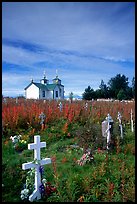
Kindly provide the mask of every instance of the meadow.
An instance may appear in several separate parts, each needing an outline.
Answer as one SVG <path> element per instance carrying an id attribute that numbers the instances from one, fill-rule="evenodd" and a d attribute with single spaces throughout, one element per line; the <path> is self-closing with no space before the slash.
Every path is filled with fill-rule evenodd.
<path id="1" fill-rule="evenodd" d="M 54 192 L 50 192 L 42 196 L 42 199 L 35 202 L 122 202 L 135 202 L 135 132 L 131 132 L 131 110 L 132 108 L 134 125 L 135 127 L 135 102 L 123 102 L 115 101 L 111 102 L 99 101 L 88 101 L 88 106 L 85 105 L 87 101 L 74 101 L 71 103 L 68 101 L 62 101 L 62 110 L 59 106 L 59 101 L 33 100 L 17 99 L 10 99 L 2 102 L 2 202 L 27 202 L 27 200 L 22 200 L 20 196 L 28 175 L 28 170 L 22 170 L 22 163 L 33 161 L 33 151 L 28 150 L 28 144 L 34 142 L 34 135 L 41 135 L 41 141 L 46 142 L 46 148 L 41 148 L 41 158 L 51 158 L 52 163 L 44 166 L 43 178 L 46 178 L 54 188 Z M 109 112 L 114 121 L 112 138 L 113 138 L 112 148 L 108 151 L 106 148 L 106 141 L 102 137 L 101 125 Z M 77 162 L 89 147 L 91 151 L 94 159 L 81 166 Z M 123 139 L 120 138 L 119 124 L 117 117 L 119 111 L 122 115 Z M 14 145 L 10 138 L 16 135 L 21 135 L 21 140 Z M 39 117 L 42 112 L 46 115 L 43 125 L 41 123 L 41 118 Z M 34 181 L 34 176 L 29 183 L 32 184 Z"/>

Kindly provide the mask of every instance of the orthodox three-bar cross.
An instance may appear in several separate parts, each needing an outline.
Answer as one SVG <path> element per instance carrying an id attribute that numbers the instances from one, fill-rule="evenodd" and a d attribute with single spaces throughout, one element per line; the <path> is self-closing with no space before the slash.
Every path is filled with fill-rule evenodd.
<path id="1" fill-rule="evenodd" d="M 46 142 L 40 142 L 40 137 L 41 136 L 37 135 L 35 136 L 34 137 L 34 143 L 30 144 L 28 144 L 28 149 L 30 150 L 34 149 L 34 160 L 38 161 L 37 163 L 31 162 L 26 163 L 22 164 L 22 169 L 24 170 L 32 168 L 35 168 L 35 189 L 31 195 L 29 196 L 29 200 L 32 201 L 35 199 L 39 200 L 40 198 L 41 200 L 41 194 L 39 190 L 39 186 L 41 185 L 41 175 L 39 171 L 39 167 L 42 165 L 49 164 L 51 163 L 51 159 L 50 158 L 46 158 L 41 160 L 40 155 L 40 149 L 44 147 L 46 147 Z"/>

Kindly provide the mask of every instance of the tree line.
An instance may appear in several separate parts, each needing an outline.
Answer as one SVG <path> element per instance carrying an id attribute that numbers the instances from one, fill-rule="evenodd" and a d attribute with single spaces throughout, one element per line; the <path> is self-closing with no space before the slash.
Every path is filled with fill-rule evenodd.
<path id="1" fill-rule="evenodd" d="M 99 89 L 95 90 L 89 86 L 87 87 L 82 95 L 82 99 L 86 100 L 90 100 L 95 99 L 102 98 L 106 99 L 111 98 L 121 100 L 129 100 L 135 98 L 135 77 L 132 78 L 132 84 L 133 85 L 129 86 L 128 77 L 124 76 L 126 75 L 117 74 L 116 76 L 111 78 L 106 85 L 102 79 L 100 84 Z"/>

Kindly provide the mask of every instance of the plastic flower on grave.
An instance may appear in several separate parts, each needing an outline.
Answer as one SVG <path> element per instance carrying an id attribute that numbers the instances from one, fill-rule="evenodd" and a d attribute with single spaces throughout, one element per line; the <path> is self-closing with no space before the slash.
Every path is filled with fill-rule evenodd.
<path id="1" fill-rule="evenodd" d="M 39 167 L 39 171 L 41 174 L 41 176 L 44 171 L 44 168 L 45 167 L 41 166 Z"/>
<path id="2" fill-rule="evenodd" d="M 50 185 L 52 184 L 49 182 L 46 183 L 45 192 L 47 196 L 48 196 L 52 193 L 56 191 L 56 188 Z"/>
<path id="3" fill-rule="evenodd" d="M 77 163 L 81 166 L 83 166 L 85 163 L 90 162 L 92 162 L 90 161 L 94 159 L 94 158 L 89 150 L 88 152 L 83 155 L 80 160 L 77 160 Z"/>
<path id="4" fill-rule="evenodd" d="M 39 186 L 39 190 L 41 194 L 44 194 L 45 192 L 45 187 L 43 183 Z"/>
<path id="5" fill-rule="evenodd" d="M 69 133 L 66 135 L 69 137 L 72 135 Z"/>
<path id="6" fill-rule="evenodd" d="M 10 138 L 14 144 L 18 142 L 18 137 L 16 136 L 11 136 Z"/>
<path id="7" fill-rule="evenodd" d="M 98 153 L 100 153 L 101 149 L 102 148 L 98 148 Z"/>
<path id="8" fill-rule="evenodd" d="M 42 179 L 42 182 L 45 187 L 47 183 L 47 180 L 46 179 Z"/>
<path id="9" fill-rule="evenodd" d="M 26 188 L 22 190 L 21 193 L 21 199 L 23 200 L 28 198 L 29 194 L 29 189 L 26 189 Z"/>
<path id="10" fill-rule="evenodd" d="M 27 142 L 28 141 L 22 140 L 19 142 L 26 144 Z"/>

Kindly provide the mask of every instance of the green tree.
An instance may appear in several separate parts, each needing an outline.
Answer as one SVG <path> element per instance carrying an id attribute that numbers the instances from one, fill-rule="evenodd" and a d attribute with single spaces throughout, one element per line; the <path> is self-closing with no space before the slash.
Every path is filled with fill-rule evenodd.
<path id="1" fill-rule="evenodd" d="M 123 75 L 117 74 L 117 75 L 109 80 L 108 85 L 110 86 L 108 86 L 110 94 L 112 98 L 116 98 L 117 99 L 118 94 L 121 89 L 126 93 L 127 88 L 128 90 L 128 85 L 129 81 L 128 83 L 128 78 Z"/>
<path id="2" fill-rule="evenodd" d="M 87 87 L 89 88 L 86 88 L 84 93 L 82 94 L 82 98 L 86 100 L 90 100 L 95 99 L 95 93 L 93 89 L 89 86 Z"/>
<path id="3" fill-rule="evenodd" d="M 117 97 L 118 100 L 123 100 L 127 99 L 126 92 L 122 89 L 118 92 Z"/>
<path id="4" fill-rule="evenodd" d="M 95 99 L 102 98 L 102 94 L 101 89 L 97 89 L 95 92 Z"/>
<path id="5" fill-rule="evenodd" d="M 100 98 L 108 98 L 108 88 L 102 79 L 101 82 L 100 87 L 99 85 L 100 90 L 99 95 L 100 93 Z"/>
<path id="6" fill-rule="evenodd" d="M 133 97 L 132 87 L 128 87 L 126 91 L 126 98 L 128 99 L 132 99 Z"/>

